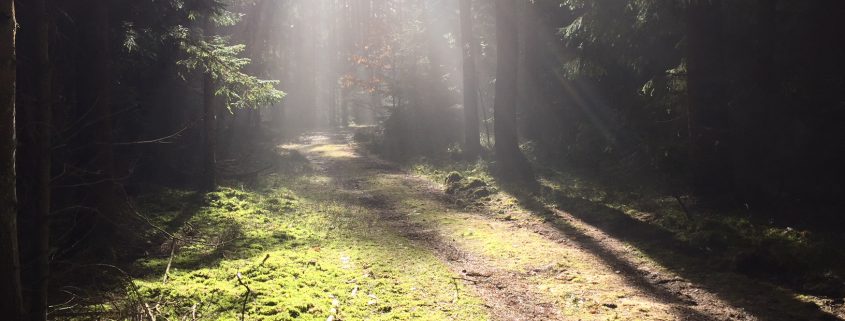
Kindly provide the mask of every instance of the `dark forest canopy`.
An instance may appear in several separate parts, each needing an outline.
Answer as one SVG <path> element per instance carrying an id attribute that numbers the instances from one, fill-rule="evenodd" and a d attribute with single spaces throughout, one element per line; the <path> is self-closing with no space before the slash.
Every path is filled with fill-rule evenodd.
<path id="1" fill-rule="evenodd" d="M 845 200 L 845 0 L 177 0 L 0 0 L 0 316 L 2 320 L 169 319 L 183 311 L 161 302 L 167 296 L 145 286 L 155 259 L 168 258 L 163 285 L 172 269 L 197 269 L 178 254 L 204 237 L 195 221 L 218 210 L 239 213 L 275 197 L 287 205 L 257 212 L 291 211 L 308 197 L 302 179 L 321 175 L 357 188 L 385 164 L 446 183 L 445 190 L 461 207 L 491 209 L 501 194 L 513 198 L 512 207 L 494 210 L 510 221 L 515 207 L 538 213 L 567 212 L 586 224 L 647 254 L 671 271 L 685 271 L 684 263 L 663 260 L 650 249 L 680 252 L 706 262 L 707 273 L 731 273 L 777 285 L 786 297 L 811 297 L 829 319 L 845 317 L 845 254 L 842 250 Z M 228 241 L 245 248 L 250 230 L 221 223 L 209 234 L 232 235 L 231 240 L 218 239 L 208 260 L 226 260 Z M 208 318 L 245 318 L 257 299 L 238 269 L 233 291 L 248 290 L 242 306 L 210 311 Z M 348 154 L 374 162 L 370 167 L 330 167 Z M 363 211 L 379 212 L 394 205 L 368 197 Z M 749 302 L 747 320 L 768 319 Z M 290 318 L 314 312 L 315 306 L 304 303 Z M 331 142 L 349 135 L 354 152 Z M 298 238 L 298 230 L 274 239 Z M 140 302 L 159 299 L 155 309 Z M 331 319 L 341 319 L 336 303 Z M 304 231 L 320 224 L 302 222 Z M 381 306 L 381 314 L 398 312 Z"/>

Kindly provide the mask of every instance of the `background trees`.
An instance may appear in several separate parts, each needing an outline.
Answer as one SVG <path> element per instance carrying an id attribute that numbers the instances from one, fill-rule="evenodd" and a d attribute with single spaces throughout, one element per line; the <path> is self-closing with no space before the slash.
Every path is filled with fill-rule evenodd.
<path id="1" fill-rule="evenodd" d="M 598 1 L 567 1 L 575 19 L 560 30 L 564 46 L 558 48 L 563 55 L 573 55 L 564 65 L 567 76 L 566 83 L 571 83 L 577 92 L 569 95 L 573 105 L 584 106 L 585 114 L 557 124 L 565 128 L 577 128 L 573 137 L 561 142 L 569 153 L 568 158 L 577 160 L 587 154 L 585 149 L 611 147 L 605 151 L 591 152 L 605 154 L 605 169 L 614 167 L 611 162 L 647 171 L 655 171 L 674 180 L 684 181 L 699 194 L 720 194 L 723 201 L 732 200 L 754 207 L 766 207 L 776 201 L 806 199 L 804 177 L 816 175 L 805 164 L 833 164 L 834 159 L 809 152 L 789 143 L 770 145 L 748 144 L 752 140 L 773 142 L 787 136 L 797 140 L 809 139 L 835 149 L 828 138 L 804 136 L 798 129 L 820 121 L 819 116 L 841 118 L 841 110 L 830 96 L 810 94 L 799 89 L 822 78 L 829 85 L 841 82 L 839 77 L 821 76 L 840 64 L 827 58 L 812 58 L 804 48 L 820 44 L 817 37 L 837 38 L 830 31 L 838 28 L 812 30 L 797 26 L 823 8 L 835 12 L 843 9 L 821 4 L 796 5 L 778 1 L 772 2 L 743 1 L 727 3 L 715 1 L 667 2 L 640 1 L 620 2 Z M 819 59 L 830 63 L 815 77 L 808 77 L 801 61 L 815 61 Z M 841 49 L 831 44 L 824 52 L 836 52 Z M 750 155 L 767 155 L 765 160 Z M 625 165 L 626 160 L 639 160 Z"/>
<path id="2" fill-rule="evenodd" d="M 517 93 L 517 77 L 519 48 L 518 43 L 517 5 L 515 1 L 499 0 L 496 4 L 496 22 L 497 60 L 494 113 L 495 145 L 496 159 L 502 173 L 510 173 L 520 166 L 522 156 L 518 146 L 516 113 Z"/>
<path id="3" fill-rule="evenodd" d="M 11 1 L 2 1 L 0 96 L 2 123 L 0 209 L 3 220 L 3 273 L 14 284 L 16 250 L 23 257 L 26 309 L 32 319 L 45 319 L 53 271 L 74 275 L 80 263 L 132 255 L 112 248 L 116 239 L 137 250 L 142 247 L 133 227 L 148 223 L 136 215 L 132 199 L 140 193 L 167 187 L 188 187 L 208 192 L 227 179 L 260 172 L 253 158 L 307 130 L 354 126 L 360 142 L 386 157 L 401 161 L 453 162 L 459 159 L 490 161 L 502 174 L 549 180 L 562 173 L 595 180 L 625 193 L 646 188 L 704 213 L 732 213 L 764 223 L 829 229 L 841 223 L 845 186 L 842 88 L 845 84 L 844 3 L 833 1 L 596 0 L 532 1 L 315 0 L 67 1 L 36 0 L 23 2 L 14 14 Z M 20 291 L 13 285 L 2 301 L 17 309 Z M 15 17 L 20 29 L 15 43 Z"/>
<path id="4" fill-rule="evenodd" d="M 459 3 L 461 29 L 460 33 L 462 56 L 463 88 L 464 130 L 464 152 L 471 158 L 477 157 L 481 151 L 480 138 L 478 99 L 479 95 L 478 86 L 478 77 L 476 67 L 477 46 L 473 31 L 472 10 L 472 0 L 461 0 Z"/>
<path id="5" fill-rule="evenodd" d="M 11 320 L 20 320 L 23 311 L 20 276 L 20 264 L 18 251 L 17 228 L 17 202 L 15 180 L 15 152 L 16 148 L 15 121 L 16 57 L 15 53 L 16 25 L 14 1 L 0 1 L 0 70 L 0 127 L 0 177 L 0 276 L 4 285 L 0 293 L 0 313 Z"/>
<path id="6" fill-rule="evenodd" d="M 245 71 L 251 60 L 243 56 L 245 46 L 233 42 L 224 28 L 221 36 L 211 36 L 211 26 L 225 28 L 237 25 L 240 15 L 227 9 L 240 8 L 236 3 L 210 0 L 185 2 L 101 1 L 55 2 L 40 0 L 28 2 L 18 8 L 19 46 L 14 44 L 14 18 L 4 19 L 4 64 L 18 69 L 3 67 L 5 100 L 20 106 L 16 115 L 14 105 L 4 104 L 5 158 L 16 157 L 16 162 L 5 161 L 3 196 L 4 250 L 20 250 L 24 293 L 22 306 L 14 282 L 16 265 L 13 252 L 3 252 L 3 277 L 10 277 L 6 303 L 24 307 L 27 320 L 46 320 L 51 297 L 57 287 L 50 284 L 57 278 L 96 278 L 96 274 L 85 275 L 79 265 L 133 255 L 131 248 L 144 241 L 133 231 L 144 222 L 136 214 L 131 198 L 147 183 L 212 187 L 218 168 L 198 155 L 214 155 L 214 144 L 199 144 L 204 134 L 214 136 L 215 114 L 271 106 L 284 96 L 274 81 L 262 79 Z M 202 79 L 210 79 L 206 91 L 212 101 L 210 122 L 202 122 Z M 12 227 L 20 228 L 21 243 L 5 237 L 18 234 Z M 260 46 L 254 56 L 264 57 L 269 48 Z M 11 1 L 3 11 L 11 18 Z M 15 202 L 15 186 L 19 192 L 19 208 Z M 19 153 L 15 155 L 15 136 Z M 205 173 L 195 170 L 207 166 Z M 197 23 L 205 18 L 207 25 Z"/>
<path id="7" fill-rule="evenodd" d="M 504 165 L 501 155 L 526 155 L 546 189 L 533 192 L 542 195 L 559 183 L 593 181 L 607 189 L 606 202 L 631 202 L 630 198 L 665 209 L 667 200 L 684 213 L 680 221 L 663 225 L 693 233 L 724 233 L 708 229 L 709 222 L 748 222 L 746 226 L 813 230 L 821 233 L 810 238 L 822 243 L 834 226 L 841 226 L 842 187 L 842 133 L 833 129 L 845 119 L 840 88 L 844 82 L 842 60 L 832 56 L 842 52 L 842 24 L 830 16 L 843 13 L 842 5 L 824 1 L 800 4 L 783 1 L 614 1 L 572 0 L 507 2 L 508 12 L 495 11 L 496 1 L 474 1 L 471 20 L 481 47 L 477 56 L 482 140 L 485 148 L 496 152 L 495 165 Z M 431 100 L 409 98 L 402 108 L 390 109 L 372 141 L 383 154 L 399 159 L 449 166 L 462 149 L 472 154 L 464 136 L 448 137 L 445 144 L 431 144 L 431 135 L 422 128 L 449 131 L 448 110 L 440 110 L 435 118 L 417 116 L 429 109 Z M 810 270 L 832 263 L 825 258 L 799 264 Z M 424 49 L 405 44 L 405 51 L 428 57 Z M 438 19 L 448 21 L 464 12 L 446 11 Z M 775 245 L 751 239 L 768 254 Z M 491 107 L 491 101 L 498 107 L 514 105 L 513 112 Z M 414 82 L 400 76 L 397 88 Z M 472 107 L 455 106 L 470 115 Z M 408 147 L 427 143 L 430 149 Z M 756 234 L 742 229 L 742 237 Z M 453 89 L 472 91 L 468 85 Z M 435 31 L 447 39 L 451 34 Z M 449 78 L 439 78 L 448 87 Z M 738 251 L 730 245 L 723 251 Z"/>

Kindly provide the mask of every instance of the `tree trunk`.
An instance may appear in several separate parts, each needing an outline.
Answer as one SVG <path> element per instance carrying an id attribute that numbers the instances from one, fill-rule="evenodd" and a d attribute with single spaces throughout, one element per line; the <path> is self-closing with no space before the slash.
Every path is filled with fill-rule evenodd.
<path id="1" fill-rule="evenodd" d="M 34 111 L 36 123 L 33 124 L 36 154 L 36 187 L 34 191 L 37 195 L 38 204 L 34 214 L 35 232 L 33 239 L 35 246 L 34 284 L 29 285 L 33 290 L 29 312 L 29 320 L 36 321 L 42 321 L 47 319 L 49 266 L 49 235 L 49 217 L 51 206 L 51 131 L 52 125 L 51 96 L 51 76 L 49 54 L 49 28 L 50 24 L 47 11 L 47 0 L 38 0 L 34 2 L 37 17 L 35 29 L 37 38 L 35 51 L 36 57 L 35 71 L 36 83 L 36 110 Z"/>
<path id="2" fill-rule="evenodd" d="M 524 117 L 518 120 L 517 127 L 521 130 L 517 133 L 528 139 L 540 144 L 546 138 L 541 131 L 547 125 L 542 122 L 547 119 L 541 109 L 542 84 L 540 78 L 546 70 L 541 64 L 545 58 L 542 54 L 545 50 L 546 44 L 541 41 L 540 32 L 543 28 L 539 20 L 541 16 L 538 12 L 537 3 L 529 1 L 524 1 L 519 4 L 520 8 L 518 28 L 520 45 L 518 80 L 518 98 L 517 102 L 523 112 Z"/>
<path id="3" fill-rule="evenodd" d="M 131 211 L 126 194 L 121 185 L 117 182 L 118 176 L 115 165 L 112 102 L 112 62 L 110 36 L 110 6 L 113 1 L 105 0 L 92 0 L 93 21 L 91 33 L 94 58 L 92 62 L 93 74 L 93 109 L 97 118 L 94 135 L 96 156 L 93 163 L 94 169 L 100 173 L 100 180 L 94 187 L 96 206 L 99 217 L 95 220 L 96 225 L 92 234 L 95 238 L 94 250 L 100 255 L 115 255 L 113 242 L 127 242 L 134 236 L 126 233 L 118 233 L 119 224 L 123 222 Z"/>
<path id="4" fill-rule="evenodd" d="M 20 264 L 18 248 L 17 213 L 15 156 L 16 146 L 15 109 L 16 71 L 15 43 L 16 27 L 14 0 L 0 0 L 0 281 L 0 314 L 10 321 L 21 320 L 23 313 L 20 273 Z"/>
<path id="5" fill-rule="evenodd" d="M 467 157 L 471 159 L 477 158 L 481 150 L 478 109 L 478 84 L 477 75 L 473 52 L 475 42 L 472 30 L 471 0 L 460 0 L 460 11 L 461 39 L 463 59 L 463 90 L 464 124 L 464 151 Z"/>
<path id="6" fill-rule="evenodd" d="M 516 2 L 512 0 L 497 0 L 495 8 L 496 16 L 497 58 L 497 69 L 495 89 L 494 118 L 495 152 L 500 174 L 513 178 L 521 178 L 528 173 L 522 172 L 528 168 L 523 155 L 519 149 L 516 124 L 516 112 L 518 61 L 518 42 L 516 18 Z"/>
<path id="7" fill-rule="evenodd" d="M 202 174 L 200 186 L 200 190 L 206 192 L 214 191 L 217 187 L 216 173 L 217 125 L 217 118 L 215 104 L 215 82 L 208 70 L 202 77 L 203 122 L 202 131 L 202 151 L 203 155 L 202 170 Z M 214 32 L 214 28 L 210 17 L 206 17 L 205 26 L 203 31 L 206 38 L 210 40 Z"/>
<path id="8" fill-rule="evenodd" d="M 214 94 L 215 90 L 214 86 L 214 82 L 210 74 L 205 74 L 203 78 L 203 140 L 202 144 L 203 150 L 203 165 L 201 190 L 208 192 L 216 189 L 216 111 L 214 101 Z"/>
<path id="9" fill-rule="evenodd" d="M 112 185 L 115 174 L 113 143 L 114 144 L 111 103 L 111 63 L 109 29 L 109 0 L 100 0 L 96 1 L 94 30 L 93 31 L 96 61 L 94 65 L 95 89 L 96 93 L 95 110 L 100 120 L 97 125 L 96 136 L 98 154 L 97 169 L 103 171 L 106 180 L 111 180 Z"/>
<path id="10" fill-rule="evenodd" d="M 689 115 L 689 148 L 693 187 L 699 193 L 712 195 L 730 190 L 731 175 L 729 137 L 730 129 L 725 127 L 731 122 L 725 98 L 726 96 L 723 71 L 723 64 L 721 8 L 721 0 L 695 0 L 690 2 L 688 9 L 687 30 L 687 52 Z"/>
<path id="11" fill-rule="evenodd" d="M 307 113 L 305 123 L 306 129 L 314 126 L 318 124 L 318 114 L 317 97 L 318 93 L 317 64 L 317 53 L 318 31 L 317 27 L 320 13 L 318 11 L 316 2 L 309 1 L 306 7 L 306 13 L 307 21 L 304 25 L 305 31 L 303 35 L 305 38 L 301 45 L 305 47 L 306 54 L 303 62 L 306 67 L 306 71 L 302 76 L 305 83 L 304 107 Z"/>
<path id="12" fill-rule="evenodd" d="M 349 94 L 352 89 L 346 88 L 341 88 L 340 107 L 340 115 L 341 127 L 345 128 L 349 126 L 350 117 L 349 116 L 350 111 L 349 110 Z"/>
<path id="13" fill-rule="evenodd" d="M 746 88 L 739 89 L 751 94 L 742 103 L 746 108 L 731 108 L 730 112 L 733 124 L 733 150 L 734 184 L 738 200 L 755 209 L 773 203 L 765 192 L 765 186 L 777 185 L 773 180 L 776 176 L 770 174 L 774 164 L 769 163 L 771 155 L 770 150 L 777 149 L 777 132 L 787 127 L 773 120 L 783 113 L 778 98 L 779 94 L 777 68 L 774 64 L 774 55 L 777 27 L 776 15 L 778 2 L 769 0 L 756 0 L 757 19 L 753 31 L 755 42 L 749 43 L 747 49 L 752 53 L 749 69 L 743 81 L 749 84 Z"/>

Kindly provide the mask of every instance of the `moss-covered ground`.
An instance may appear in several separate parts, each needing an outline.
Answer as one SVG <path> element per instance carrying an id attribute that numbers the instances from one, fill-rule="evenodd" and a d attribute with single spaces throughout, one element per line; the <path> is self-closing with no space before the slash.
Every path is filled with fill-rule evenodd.
<path id="1" fill-rule="evenodd" d="M 171 256 L 157 255 L 136 262 L 148 276 L 135 279 L 134 285 L 148 312 L 166 320 L 240 320 L 242 312 L 247 320 L 451 320 L 483 320 L 487 318 L 480 300 L 454 279 L 452 273 L 429 251 L 377 224 L 373 211 L 333 197 L 326 177 L 317 174 L 289 177 L 275 174 L 263 179 L 260 188 L 250 190 L 230 186 L 206 195 L 203 204 L 175 234 L 176 245 L 167 280 L 162 279 Z M 145 204 L 148 211 L 161 211 L 181 197 L 189 198 L 187 193 L 170 191 Z M 176 217 L 163 212 L 146 214 L 168 224 L 167 219 Z M 169 251 L 170 242 L 162 245 L 162 254 Z"/>
<path id="2" fill-rule="evenodd" d="M 283 146 L 283 152 L 306 164 L 261 175 L 249 189 L 230 181 L 216 191 L 201 196 L 185 191 L 165 190 L 138 199 L 141 211 L 157 229 L 151 229 L 149 254 L 133 264 L 131 284 L 127 287 L 135 319 L 178 320 L 673 320 L 798 320 L 833 317 L 815 312 L 818 298 L 798 295 L 777 287 L 757 284 L 733 273 L 708 273 L 700 257 L 672 256 L 677 247 L 655 248 L 661 244 L 688 243 L 670 237 L 670 243 L 662 239 L 666 233 L 654 232 L 655 242 L 647 244 L 615 232 L 615 226 L 635 231 L 645 224 L 634 212 L 604 204 L 600 207 L 557 205 L 549 198 L 538 198 L 539 207 L 504 186 L 498 186 L 483 163 L 445 169 L 422 165 L 403 171 L 374 157 L 365 156 L 348 143 L 348 134 L 307 136 L 300 143 Z M 551 192 L 595 203 L 604 200 L 578 186 L 540 182 Z M 568 214 L 563 211 L 583 211 L 584 217 Z M 160 229 L 170 231 L 171 236 L 162 238 Z M 619 225 L 619 214 L 629 218 Z"/>

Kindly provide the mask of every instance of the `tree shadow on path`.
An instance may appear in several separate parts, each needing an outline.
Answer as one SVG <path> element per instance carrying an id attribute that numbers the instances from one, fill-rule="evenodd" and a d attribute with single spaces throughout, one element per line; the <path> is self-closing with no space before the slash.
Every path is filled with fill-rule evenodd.
<path id="1" fill-rule="evenodd" d="M 671 233 L 657 226 L 636 220 L 619 210 L 586 199 L 569 197 L 556 192 L 551 198 L 555 208 L 549 208 L 535 196 L 539 190 L 539 183 L 531 182 L 527 184 L 502 184 L 502 189 L 516 198 L 520 204 L 534 215 L 543 218 L 549 226 L 564 234 L 566 238 L 594 254 L 608 265 L 612 266 L 632 284 L 674 306 L 683 320 L 715 320 L 719 319 L 738 320 L 842 320 L 821 310 L 816 305 L 798 300 L 795 294 L 781 288 L 752 280 L 746 277 L 725 271 L 715 271 L 707 266 L 706 252 L 691 247 L 673 237 Z M 631 245 L 677 277 L 661 276 L 642 267 L 622 253 L 631 251 L 612 244 L 608 237 Z M 727 311 L 715 304 L 720 301 L 744 311 L 739 314 Z M 701 295 L 708 292 L 714 295 Z"/>

